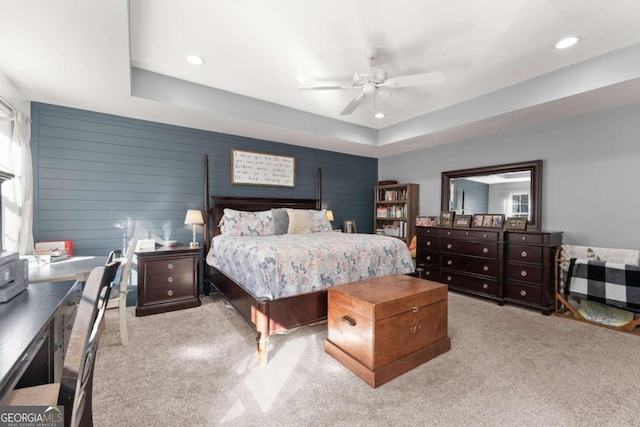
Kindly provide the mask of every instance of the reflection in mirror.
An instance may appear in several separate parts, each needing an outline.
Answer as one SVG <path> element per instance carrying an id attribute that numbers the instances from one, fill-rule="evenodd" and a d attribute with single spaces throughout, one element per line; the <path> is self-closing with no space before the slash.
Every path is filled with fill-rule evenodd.
<path id="1" fill-rule="evenodd" d="M 462 178 L 454 178 L 450 180 L 450 200 L 449 209 L 459 214 L 490 213 L 501 213 L 508 217 L 523 217 L 531 220 L 530 204 L 530 189 L 531 175 L 530 171 L 518 171 L 498 174 L 471 176 Z"/>
<path id="2" fill-rule="evenodd" d="M 541 211 L 540 206 L 540 189 L 542 160 L 446 172 L 442 173 L 442 210 L 449 210 L 461 214 L 503 214 L 507 217 L 521 217 L 527 219 L 529 229 L 539 228 Z"/>

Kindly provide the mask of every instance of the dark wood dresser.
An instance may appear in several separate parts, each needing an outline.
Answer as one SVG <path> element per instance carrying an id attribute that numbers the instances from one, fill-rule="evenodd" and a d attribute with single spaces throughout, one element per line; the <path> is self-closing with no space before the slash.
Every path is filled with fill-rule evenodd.
<path id="1" fill-rule="evenodd" d="M 555 292 L 553 260 L 556 247 L 562 243 L 562 232 L 508 232 L 506 262 L 507 266 L 505 292 L 505 300 L 511 302 L 539 309 L 545 314 L 550 314 L 553 309 Z"/>
<path id="2" fill-rule="evenodd" d="M 553 307 L 554 279 L 552 262 L 555 248 L 562 243 L 562 232 L 507 231 L 491 229 L 462 229 L 439 227 L 417 227 L 417 246 L 416 267 L 424 270 L 424 278 L 445 283 L 453 290 L 465 292 L 495 301 L 501 305 L 506 302 L 518 304 L 541 310 L 543 314 L 549 315 Z"/>
<path id="3" fill-rule="evenodd" d="M 136 251 L 138 262 L 138 282 L 136 316 L 140 316 L 200 306 L 199 293 L 199 270 L 200 248 L 178 247 L 174 248 L 162 248 L 147 250 Z"/>
<path id="4" fill-rule="evenodd" d="M 504 256 L 504 235 L 502 231 L 492 231 L 461 229 L 442 228 L 440 243 L 440 266 L 441 270 L 440 281 L 449 285 L 450 288 L 482 296 L 503 303 L 503 291 L 502 287 L 504 266 L 501 261 Z"/>

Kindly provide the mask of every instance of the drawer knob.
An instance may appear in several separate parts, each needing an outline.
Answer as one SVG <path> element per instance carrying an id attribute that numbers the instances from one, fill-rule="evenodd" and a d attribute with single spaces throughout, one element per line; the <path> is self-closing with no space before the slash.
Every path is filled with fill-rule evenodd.
<path id="1" fill-rule="evenodd" d="M 526 297 L 527 293 L 525 290 L 521 290 L 520 293 L 520 295 L 524 297 L 525 295 Z"/>
<path id="2" fill-rule="evenodd" d="M 527 276 L 527 272 L 524 270 L 522 270 L 520 274 L 521 274 L 522 277 L 526 277 Z"/>
<path id="3" fill-rule="evenodd" d="M 486 264 L 484 267 L 483 265 L 483 271 L 487 272 L 488 270 L 489 272 L 489 268 Z"/>
<path id="4" fill-rule="evenodd" d="M 427 241 L 427 246 L 430 246 L 431 245 L 431 241 Z"/>
<path id="5" fill-rule="evenodd" d="M 452 279 L 452 277 L 451 276 L 447 276 L 446 280 L 447 278 L 447 281 L 451 281 Z"/>
<path id="6" fill-rule="evenodd" d="M 169 263 L 167 266 L 169 270 L 172 270 L 174 268 L 174 264 L 173 263 Z"/>
<path id="7" fill-rule="evenodd" d="M 521 253 L 521 257 L 526 258 L 528 254 L 527 253 L 526 251 L 522 251 Z"/>
<path id="8" fill-rule="evenodd" d="M 447 244 L 447 249 L 451 249 L 452 248 L 452 244 L 448 243 L 450 244 Z"/>
<path id="9" fill-rule="evenodd" d="M 431 275 L 430 274 L 430 271 L 426 271 L 423 273 L 427 276 Z"/>
<path id="10" fill-rule="evenodd" d="M 469 234 L 469 232 L 465 232 L 465 235 L 468 236 Z"/>
<path id="11" fill-rule="evenodd" d="M 489 286 L 488 285 L 488 284 L 484 283 L 482 286 L 482 288 L 486 290 L 486 288 L 487 290 Z"/>
<path id="12" fill-rule="evenodd" d="M 174 290 L 168 290 L 167 293 L 168 296 L 172 296 L 174 292 L 172 291 Z"/>
<path id="13" fill-rule="evenodd" d="M 168 282 L 171 283 L 175 280 L 174 279 L 172 276 L 169 276 L 167 279 Z"/>
<path id="14" fill-rule="evenodd" d="M 426 259 L 427 261 L 431 260 L 431 256 L 427 256 Z"/>
<path id="15" fill-rule="evenodd" d="M 451 232 L 449 231 L 448 230 L 447 235 L 451 235 Z"/>
<path id="16" fill-rule="evenodd" d="M 524 241 L 528 239 L 527 238 L 526 236 L 522 236 L 522 240 Z"/>
<path id="17" fill-rule="evenodd" d="M 483 238 L 487 238 L 487 235 L 485 234 L 483 234 Z"/>
<path id="18" fill-rule="evenodd" d="M 448 265 L 452 265 L 453 264 L 452 260 L 448 260 L 447 263 Z"/>
<path id="19" fill-rule="evenodd" d="M 487 253 L 489 252 L 488 248 L 484 247 L 486 248 L 483 248 L 482 252 L 486 254 Z"/>

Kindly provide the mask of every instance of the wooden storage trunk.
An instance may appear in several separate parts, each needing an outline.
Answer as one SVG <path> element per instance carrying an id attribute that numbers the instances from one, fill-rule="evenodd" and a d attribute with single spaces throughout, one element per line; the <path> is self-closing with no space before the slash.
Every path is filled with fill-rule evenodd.
<path id="1" fill-rule="evenodd" d="M 405 275 L 392 275 L 332 287 L 328 289 L 328 335 L 324 350 L 373 387 L 379 386 L 450 349 L 450 339 L 448 335 L 448 305 L 446 285 Z"/>

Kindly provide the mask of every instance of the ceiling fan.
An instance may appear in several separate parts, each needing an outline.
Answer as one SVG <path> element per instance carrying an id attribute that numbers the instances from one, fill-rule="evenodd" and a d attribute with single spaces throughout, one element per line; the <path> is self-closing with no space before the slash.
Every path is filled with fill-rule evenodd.
<path id="1" fill-rule="evenodd" d="M 339 115 L 348 115 L 354 112 L 367 97 L 372 97 L 374 106 L 374 114 L 376 109 L 376 94 L 383 88 L 391 89 L 444 83 L 446 79 L 445 75 L 441 72 L 434 72 L 388 78 L 386 72 L 382 69 L 377 67 L 373 67 L 373 62 L 380 51 L 374 47 L 367 47 L 365 51 L 369 66 L 369 73 L 354 73 L 351 85 L 329 85 L 307 86 L 299 87 L 299 90 L 349 90 L 358 89 L 362 91 L 353 98 Z"/>

